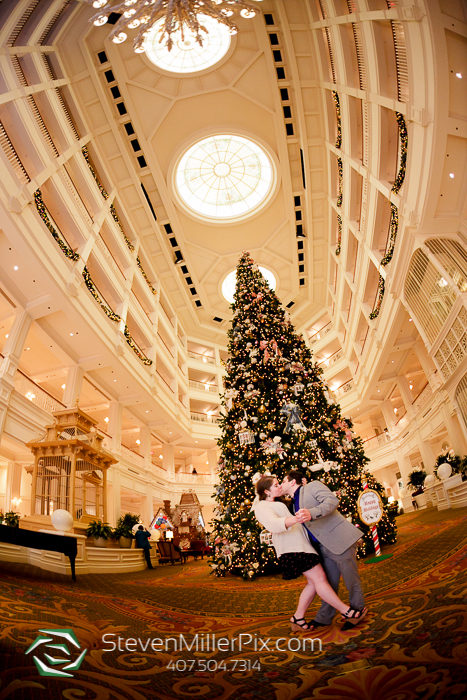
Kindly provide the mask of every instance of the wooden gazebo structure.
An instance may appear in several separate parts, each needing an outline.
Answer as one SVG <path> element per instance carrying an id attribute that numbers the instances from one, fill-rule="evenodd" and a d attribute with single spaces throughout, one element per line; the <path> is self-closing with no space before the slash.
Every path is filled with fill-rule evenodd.
<path id="1" fill-rule="evenodd" d="M 53 413 L 55 424 L 46 427 L 46 436 L 27 444 L 35 458 L 32 476 L 31 515 L 49 516 L 55 509 L 64 509 L 71 513 L 74 520 L 85 522 L 94 519 L 100 519 L 107 523 L 107 469 L 118 461 L 101 446 L 105 436 L 98 433 L 95 428 L 97 422 L 77 407 Z"/>

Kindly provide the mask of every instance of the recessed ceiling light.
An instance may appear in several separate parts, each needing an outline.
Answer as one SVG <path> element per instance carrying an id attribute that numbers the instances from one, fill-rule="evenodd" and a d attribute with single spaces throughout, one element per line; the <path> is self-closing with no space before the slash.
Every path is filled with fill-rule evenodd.
<path id="1" fill-rule="evenodd" d="M 462 79 L 462 73 L 458 72 L 457 71 L 456 76 L 457 78 Z"/>
<path id="2" fill-rule="evenodd" d="M 138 438 L 136 441 L 136 444 L 140 445 L 140 441 Z"/>
<path id="3" fill-rule="evenodd" d="M 17 271 L 19 269 L 18 266 L 14 266 L 14 270 Z"/>
<path id="4" fill-rule="evenodd" d="M 9 334 L 6 334 L 5 337 L 7 340 L 9 336 Z"/>
<path id="5" fill-rule="evenodd" d="M 409 322 L 412 322 L 413 319 L 411 318 L 409 318 Z"/>
<path id="6" fill-rule="evenodd" d="M 396 408 L 394 408 L 394 413 L 397 413 L 398 409 Z"/>
<path id="7" fill-rule="evenodd" d="M 118 380 L 114 379 L 114 383 L 115 382 Z"/>
<path id="8" fill-rule="evenodd" d="M 454 173 L 450 172 L 452 173 L 449 173 L 449 177 L 452 179 L 454 179 L 455 176 Z"/>
<path id="9" fill-rule="evenodd" d="M 394 363 L 394 361 L 390 362 L 393 363 Z"/>
<path id="10" fill-rule="evenodd" d="M 206 461 L 206 465 L 209 465 L 209 461 Z"/>
<path id="11" fill-rule="evenodd" d="M 62 384 L 61 387 L 63 389 L 67 388 L 66 387 L 66 384 Z"/>
<path id="12" fill-rule="evenodd" d="M 70 335 L 72 338 L 74 334 L 72 333 L 70 333 Z"/>
<path id="13" fill-rule="evenodd" d="M 146 409 L 146 413 L 149 413 L 148 409 L 147 411 Z"/>
<path id="14" fill-rule="evenodd" d="M 104 422 L 108 423 L 109 422 L 109 418 L 107 417 L 105 417 L 104 420 Z"/>
<path id="15" fill-rule="evenodd" d="M 161 453 L 159 456 L 160 459 L 163 459 L 163 455 Z"/>
<path id="16" fill-rule="evenodd" d="M 378 390 L 378 393 L 380 393 L 380 390 Z"/>

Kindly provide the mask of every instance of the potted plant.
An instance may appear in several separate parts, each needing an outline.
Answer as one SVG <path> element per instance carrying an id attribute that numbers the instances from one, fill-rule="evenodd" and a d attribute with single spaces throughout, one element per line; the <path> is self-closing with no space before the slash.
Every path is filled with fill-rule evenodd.
<path id="1" fill-rule="evenodd" d="M 133 527 L 140 522 L 140 516 L 130 513 L 126 513 L 118 518 L 117 525 L 113 533 L 113 537 L 118 540 L 121 548 L 131 548 L 133 536 Z"/>
<path id="2" fill-rule="evenodd" d="M 106 523 L 104 523 L 100 520 L 92 520 L 86 530 L 86 536 L 93 538 L 94 544 L 97 547 L 107 547 L 107 540 L 112 537 L 112 530 L 111 526 Z"/>
<path id="3" fill-rule="evenodd" d="M 13 511 L 9 511 L 11 512 L 6 512 L 3 518 L 3 524 L 4 524 L 11 527 L 19 527 L 19 522 L 20 514 Z"/>
<path id="4" fill-rule="evenodd" d="M 421 469 L 415 469 L 409 474 L 408 479 L 407 486 L 416 502 L 419 508 L 427 505 L 427 498 L 423 488 L 425 479 L 427 475 L 426 471 Z"/>

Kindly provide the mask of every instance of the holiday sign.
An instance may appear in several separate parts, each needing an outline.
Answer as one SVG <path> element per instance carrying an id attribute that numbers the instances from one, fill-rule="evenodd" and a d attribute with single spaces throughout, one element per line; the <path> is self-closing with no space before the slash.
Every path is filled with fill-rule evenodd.
<path id="1" fill-rule="evenodd" d="M 375 491 L 365 489 L 359 496 L 357 505 L 361 520 L 367 525 L 374 525 L 380 521 L 383 516 L 383 506 L 379 494 Z"/>

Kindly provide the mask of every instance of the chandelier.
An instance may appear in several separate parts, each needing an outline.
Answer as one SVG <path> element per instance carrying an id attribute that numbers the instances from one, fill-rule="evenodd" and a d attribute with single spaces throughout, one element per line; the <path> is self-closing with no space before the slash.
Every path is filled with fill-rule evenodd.
<path id="1" fill-rule="evenodd" d="M 261 11 L 250 1 L 242 0 L 83 0 L 100 11 L 89 20 L 97 26 L 102 26 L 107 22 L 112 12 L 121 15 L 109 36 L 115 44 L 127 40 L 127 29 L 139 29 L 138 33 L 134 41 L 134 50 L 138 53 L 145 52 L 144 43 L 146 36 L 155 23 L 162 19 L 164 20 L 159 31 L 159 42 L 165 42 L 169 52 L 173 45 L 172 33 L 179 32 L 184 41 L 184 32 L 189 32 L 202 47 L 203 43 L 203 31 L 206 35 L 208 30 L 203 26 L 202 16 L 210 17 L 227 26 L 231 34 L 237 33 L 237 28 L 232 18 L 236 13 L 245 18 L 252 18 Z"/>

